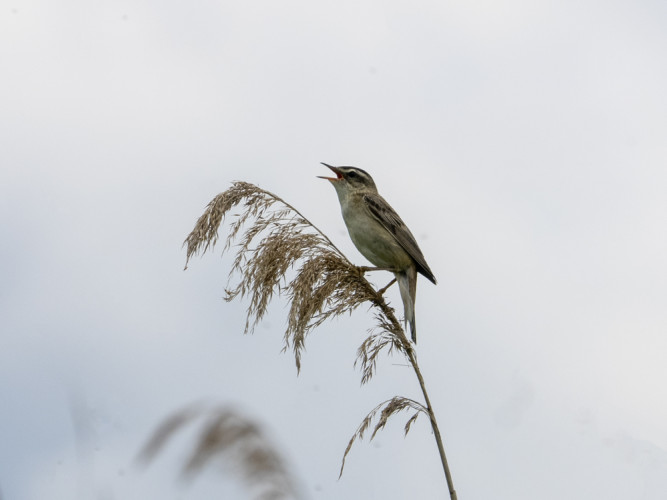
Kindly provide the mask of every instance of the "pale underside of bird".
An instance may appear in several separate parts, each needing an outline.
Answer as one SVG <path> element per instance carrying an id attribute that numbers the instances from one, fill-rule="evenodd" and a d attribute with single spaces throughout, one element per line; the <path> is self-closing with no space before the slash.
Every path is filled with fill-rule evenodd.
<path id="1" fill-rule="evenodd" d="M 341 207 L 342 215 L 352 241 L 361 254 L 377 267 L 390 269 L 394 274 L 398 284 L 404 308 L 405 320 L 410 326 L 412 340 L 416 342 L 415 306 L 417 273 L 420 273 L 435 284 L 436 280 L 425 259 L 413 235 L 393 208 L 379 195 L 372 177 L 364 170 L 354 167 L 346 166 L 336 167 L 322 163 L 335 173 L 336 177 L 320 177 L 329 180 L 336 190 Z"/>

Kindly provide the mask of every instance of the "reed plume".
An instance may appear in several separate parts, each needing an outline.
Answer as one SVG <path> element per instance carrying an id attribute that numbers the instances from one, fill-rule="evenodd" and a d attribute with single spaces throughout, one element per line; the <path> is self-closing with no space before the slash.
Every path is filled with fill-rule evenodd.
<path id="1" fill-rule="evenodd" d="M 182 478 L 191 479 L 211 462 L 216 461 L 235 465 L 230 469 L 236 471 L 249 490 L 255 500 L 298 500 L 304 498 L 283 457 L 256 423 L 233 408 L 228 406 L 206 408 L 198 405 L 193 405 L 169 415 L 154 432 L 139 454 L 138 463 L 145 464 L 151 462 L 173 436 L 186 425 L 198 419 L 202 422 L 194 446 L 181 471 Z"/>
<path id="2" fill-rule="evenodd" d="M 364 303 L 370 303 L 376 323 L 359 348 L 356 363 L 360 367 L 362 383 L 367 383 L 374 375 L 379 355 L 384 351 L 402 353 L 413 368 L 424 397 L 424 404 L 406 398 L 396 397 L 379 405 L 368 414 L 349 442 L 344 454 L 342 467 L 355 440 L 361 438 L 379 412 L 379 418 L 370 439 L 384 426 L 390 417 L 406 409 L 415 410 L 405 425 L 406 435 L 420 412 L 427 415 L 434 433 L 452 500 L 456 498 L 437 423 L 418 364 L 414 346 L 407 338 L 400 322 L 380 291 L 376 290 L 363 275 L 369 269 L 353 265 L 328 237 L 292 206 L 279 197 L 250 183 L 234 182 L 231 188 L 215 197 L 208 205 L 184 243 L 187 248 L 186 268 L 192 257 L 213 249 L 218 241 L 219 227 L 236 206 L 223 248 L 223 253 L 234 247 L 235 255 L 230 273 L 225 299 L 247 298 L 245 333 L 251 332 L 266 314 L 268 305 L 276 293 L 288 298 L 289 310 L 284 338 L 284 350 L 292 350 L 299 371 L 306 338 L 315 328 L 327 320 L 355 310 Z"/>

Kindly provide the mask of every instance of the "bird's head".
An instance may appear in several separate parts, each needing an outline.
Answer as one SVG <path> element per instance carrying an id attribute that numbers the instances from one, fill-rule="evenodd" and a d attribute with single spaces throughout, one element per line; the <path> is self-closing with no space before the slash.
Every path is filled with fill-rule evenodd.
<path id="1" fill-rule="evenodd" d="M 317 176 L 330 181 L 335 188 L 339 195 L 343 194 L 350 194 L 354 192 L 369 191 L 377 194 L 377 189 L 371 176 L 365 171 L 356 167 L 346 166 L 337 167 L 322 163 L 337 175 L 333 177 Z"/>

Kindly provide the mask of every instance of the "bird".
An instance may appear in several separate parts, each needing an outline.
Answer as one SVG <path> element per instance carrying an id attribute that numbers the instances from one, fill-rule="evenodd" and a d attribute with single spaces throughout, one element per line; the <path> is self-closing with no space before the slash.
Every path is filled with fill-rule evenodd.
<path id="1" fill-rule="evenodd" d="M 404 222 L 392 207 L 379 193 L 372 177 L 364 170 L 350 166 L 333 166 L 321 162 L 334 173 L 336 177 L 317 176 L 329 181 L 335 189 L 340 203 L 343 218 L 352 241 L 361 254 L 375 266 L 392 271 L 398 284 L 404 308 L 405 322 L 409 323 L 412 341 L 416 344 L 416 332 L 415 309 L 417 273 L 421 274 L 436 285 L 436 279 L 414 237 Z M 383 290 L 393 284 L 394 279 Z"/>

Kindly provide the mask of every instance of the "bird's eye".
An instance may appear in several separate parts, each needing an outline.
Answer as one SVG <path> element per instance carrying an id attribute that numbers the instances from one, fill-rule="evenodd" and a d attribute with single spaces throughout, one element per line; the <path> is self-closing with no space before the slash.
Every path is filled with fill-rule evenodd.
<path id="1" fill-rule="evenodd" d="M 358 175 L 355 171 L 351 171 L 348 175 L 349 178 L 354 178 L 358 177 Z"/>

